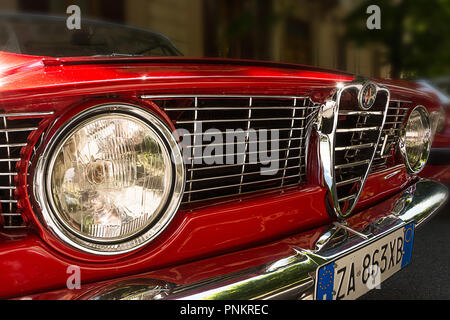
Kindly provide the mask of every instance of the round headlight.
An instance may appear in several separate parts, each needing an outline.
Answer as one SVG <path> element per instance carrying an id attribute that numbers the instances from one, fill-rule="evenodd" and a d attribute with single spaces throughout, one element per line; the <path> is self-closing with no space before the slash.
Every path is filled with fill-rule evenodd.
<path id="1" fill-rule="evenodd" d="M 414 174 L 419 173 L 425 166 L 429 156 L 431 145 L 431 130 L 428 112 L 423 106 L 418 106 L 412 111 L 402 132 L 400 144 L 401 150 L 408 172 Z"/>
<path id="2" fill-rule="evenodd" d="M 64 125 L 53 137 L 52 143 L 46 148 L 38 163 L 35 182 L 37 198 L 47 225 L 65 241 L 85 251 L 100 254 L 115 254 L 127 252 L 142 246 L 156 237 L 168 224 L 175 214 L 181 201 L 184 183 L 184 171 L 179 148 L 172 134 L 160 120 L 153 115 L 137 107 L 122 105 L 109 105 L 89 109 Z"/>

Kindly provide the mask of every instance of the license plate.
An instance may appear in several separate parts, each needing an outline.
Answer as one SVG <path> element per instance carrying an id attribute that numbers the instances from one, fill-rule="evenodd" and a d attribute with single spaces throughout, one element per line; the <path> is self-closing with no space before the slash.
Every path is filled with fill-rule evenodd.
<path id="1" fill-rule="evenodd" d="M 318 300 L 344 300 L 357 299 L 372 289 L 379 288 L 381 283 L 406 266 L 411 263 L 414 233 L 414 222 L 407 225 L 374 242 L 328 264 L 324 265 L 317 269 L 316 276 L 315 298 Z"/>

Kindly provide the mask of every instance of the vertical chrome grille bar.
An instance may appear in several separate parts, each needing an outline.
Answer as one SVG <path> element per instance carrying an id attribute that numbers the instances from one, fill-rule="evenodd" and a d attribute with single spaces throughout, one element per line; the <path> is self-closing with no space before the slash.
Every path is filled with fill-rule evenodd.
<path id="1" fill-rule="evenodd" d="M 303 102 L 303 107 L 306 108 L 302 110 L 302 116 L 304 120 L 302 120 L 302 125 L 303 131 L 302 129 L 302 134 L 307 131 L 306 130 L 307 124 L 310 119 L 308 119 L 309 111 L 309 104 L 307 107 L 307 103 L 310 101 L 308 99 L 304 99 Z M 298 173 L 300 181 L 301 181 L 303 172 L 302 173 L 302 168 L 303 166 L 306 170 L 306 162 L 302 166 L 301 160 L 303 156 L 303 151 L 305 154 L 305 161 L 306 161 L 305 141 L 303 138 L 300 142 L 299 160 L 299 164 L 300 168 Z"/>
<path id="2" fill-rule="evenodd" d="M 292 139 L 294 123 L 295 123 L 295 120 L 294 120 L 296 116 L 297 98 L 294 98 L 293 102 L 292 115 L 291 125 L 291 129 L 289 132 L 288 150 L 287 152 L 286 159 L 284 163 L 283 175 L 282 180 L 281 186 L 283 187 L 285 182 L 286 172 L 287 165 L 289 160 L 288 160 L 290 156 L 290 150 Z M 300 169 L 300 173 L 301 175 L 301 171 Z M 301 153 L 300 156 L 301 158 Z"/>
<path id="3" fill-rule="evenodd" d="M 193 182 L 193 177 L 195 169 L 194 167 L 195 163 L 195 156 L 197 147 L 198 131 L 197 133 L 198 127 L 198 97 L 194 97 L 194 125 L 194 129 L 193 134 L 194 132 L 193 143 L 193 147 L 189 149 L 191 149 L 191 164 L 190 179 L 189 188 L 188 201 L 191 201 L 191 197 L 192 193 L 191 194 Z"/>
<path id="4" fill-rule="evenodd" d="M 401 103 L 399 100 L 397 103 L 398 110 L 397 108 L 396 113 L 395 121 L 397 124 L 395 126 L 396 130 L 397 129 L 399 124 L 398 123 L 401 109 Z"/>
<path id="5" fill-rule="evenodd" d="M 239 194 L 243 193 L 242 192 L 242 188 L 245 170 L 247 159 L 247 154 L 249 143 L 249 138 L 251 125 L 252 111 L 253 99 L 251 96 L 249 99 L 249 104 L 248 117 L 246 134 L 244 155 L 244 159 L 241 170 L 240 184 L 239 187 Z"/>
<path id="6" fill-rule="evenodd" d="M 8 127 L 6 119 L 6 116 L 3 116 L 3 122 L 5 131 L 5 135 L 7 147 L 7 156 L 9 160 L 11 158 L 11 154 L 9 144 L 9 140 Z M 12 191 L 14 190 L 9 190 L 9 199 L 13 201 L 13 195 Z M 8 162 L 8 172 L 10 173 L 12 172 L 11 167 L 12 169 L 11 162 Z M 13 205 L 10 201 L 9 206 L 9 211 L 7 211 L 11 213 L 13 212 L 12 207 Z M 12 186 L 12 178 L 11 174 L 8 178 L 9 182 L 9 186 Z M 9 221 L 9 225 L 12 225 L 12 216 L 8 216 Z"/>

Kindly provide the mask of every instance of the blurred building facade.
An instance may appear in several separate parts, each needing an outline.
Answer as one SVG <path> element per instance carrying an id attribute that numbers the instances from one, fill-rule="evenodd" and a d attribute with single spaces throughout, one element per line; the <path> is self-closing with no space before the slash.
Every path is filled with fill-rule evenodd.
<path id="1" fill-rule="evenodd" d="M 384 48 L 376 45 L 360 48 L 345 40 L 345 25 L 343 21 L 348 13 L 360 4 L 361 0 L 184 0 L 63 0 L 2 0 L 0 10 L 23 12 L 35 12 L 58 15 L 65 15 L 66 8 L 73 3 L 79 5 L 84 16 L 127 24 L 159 32 L 169 37 L 183 54 L 190 57 L 218 57 L 256 59 L 312 65 L 341 70 L 372 77 L 389 77 L 390 69 L 379 60 Z"/>

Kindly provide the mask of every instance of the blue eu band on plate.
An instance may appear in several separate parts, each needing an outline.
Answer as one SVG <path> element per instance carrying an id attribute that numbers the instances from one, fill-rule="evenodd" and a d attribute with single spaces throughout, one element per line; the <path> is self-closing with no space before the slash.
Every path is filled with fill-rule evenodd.
<path id="1" fill-rule="evenodd" d="M 409 223 L 403 227 L 345 256 L 318 268 L 316 275 L 316 287 L 315 296 L 316 300 L 332 300 L 355 299 L 363 295 L 372 289 L 379 288 L 381 283 L 406 266 L 411 262 L 414 236 L 414 223 Z"/>

